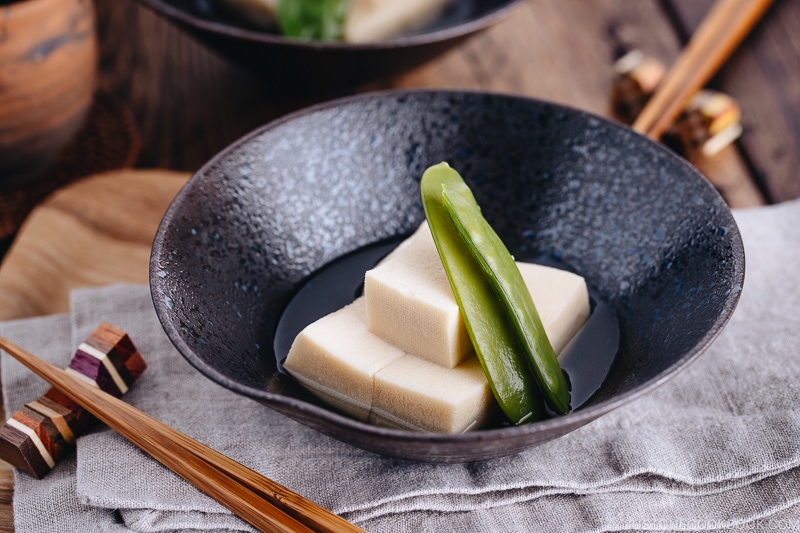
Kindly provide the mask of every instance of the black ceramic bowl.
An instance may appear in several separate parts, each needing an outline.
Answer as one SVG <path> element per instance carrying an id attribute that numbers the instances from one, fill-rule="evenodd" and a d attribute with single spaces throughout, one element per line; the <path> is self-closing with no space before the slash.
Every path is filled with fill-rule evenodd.
<path id="1" fill-rule="evenodd" d="M 505 17 L 517 0 L 456 0 L 439 19 L 423 30 L 414 34 L 369 44 L 356 44 L 321 42 L 305 42 L 247 28 L 213 8 L 214 2 L 207 0 L 138 0 L 143 4 L 181 26 L 203 43 L 263 78 L 269 87 L 279 90 L 327 89 L 347 87 L 397 74 L 420 65 Z"/>
<path id="2" fill-rule="evenodd" d="M 156 235 L 151 261 L 151 291 L 159 319 L 174 345 L 199 371 L 217 383 L 336 438 L 382 454 L 418 460 L 465 461 L 504 456 L 563 435 L 664 383 L 698 356 L 720 332 L 734 311 L 743 282 L 744 260 L 740 235 L 727 205 L 698 172 L 668 150 L 625 127 L 580 111 L 532 99 L 479 93 L 426 91 L 379 93 L 346 99 L 304 110 L 260 128 L 221 152 L 195 175 L 172 203 Z M 340 257 L 411 233 L 423 219 L 417 183 L 426 167 L 448 160 L 469 182 L 486 216 L 518 259 L 553 262 L 584 275 L 597 302 L 607 305 L 619 320 L 619 347 L 607 376 L 597 392 L 569 415 L 518 427 L 504 427 L 452 435 L 384 429 L 348 418 L 324 406 L 279 370 L 275 336 L 284 311 L 312 275 Z M 330 292 L 352 300 L 366 264 L 348 284 L 330 284 Z M 316 314 L 324 313 L 326 304 L 321 297 Z M 279 352 L 288 340 L 277 338 Z"/>

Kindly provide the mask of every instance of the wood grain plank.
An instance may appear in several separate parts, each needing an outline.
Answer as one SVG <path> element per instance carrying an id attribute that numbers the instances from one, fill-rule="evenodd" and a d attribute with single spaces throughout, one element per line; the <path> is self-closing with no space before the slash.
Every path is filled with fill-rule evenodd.
<path id="1" fill-rule="evenodd" d="M 256 78 L 221 59 L 172 24 L 134 2 L 97 1 L 101 49 L 100 87 L 122 97 L 132 107 L 144 139 L 137 167 L 157 167 L 194 171 L 220 150 L 249 131 L 281 115 L 334 96 L 322 95 L 283 97 L 266 94 Z M 472 89 L 514 93 L 556 101 L 606 116 L 610 114 L 609 98 L 613 77 L 612 62 L 627 49 L 640 48 L 669 64 L 680 48 L 680 40 L 657 0 L 630 3 L 622 0 L 601 0 L 587 3 L 580 0 L 530 0 L 522 2 L 509 18 L 440 58 L 403 76 L 362 87 L 359 92 L 377 89 L 431 87 Z M 728 200 L 734 205 L 763 203 L 757 189 L 745 187 L 751 175 L 739 156 L 720 156 L 723 163 L 704 165 L 713 183 L 728 183 L 735 175 L 740 194 Z M 128 31 L 113 31 L 124 24 Z M 724 167 L 724 175 L 714 173 Z"/>
<path id="2" fill-rule="evenodd" d="M 442 87 L 480 89 L 516 93 L 554 101 L 604 115 L 610 114 L 609 98 L 614 75 L 612 65 L 616 58 L 629 49 L 642 48 L 664 61 L 668 61 L 678 52 L 680 43 L 656 1 L 623 2 L 616 0 L 585 2 L 578 0 L 532 0 L 521 3 L 511 17 L 438 60 L 408 74 L 384 83 L 383 87 Z"/>
<path id="3" fill-rule="evenodd" d="M 509 92 L 545 99 L 584 109 L 603 116 L 611 116 L 610 97 L 614 76 L 613 62 L 630 49 L 639 49 L 669 65 L 681 49 L 681 41 L 668 13 L 655 1 L 624 2 L 609 0 L 586 2 L 578 0 L 547 1 L 532 0 L 523 3 L 512 17 L 439 60 L 401 77 L 385 82 L 381 88 L 402 87 L 446 87 Z M 729 204 L 735 207 L 750 207 L 765 204 L 762 193 L 754 184 L 745 157 L 731 148 L 712 158 L 692 161 L 717 188 Z"/>
<path id="4" fill-rule="evenodd" d="M 14 528 L 12 507 L 13 501 L 13 488 L 14 484 L 13 471 L 12 467 L 4 461 L 0 461 L 0 532 L 13 532 Z M 5 420 L 5 413 L 3 413 L 2 419 Z"/>
<path id="5" fill-rule="evenodd" d="M 128 170 L 93 177 L 61 190 L 39 207 L 21 229 L 18 239 L 11 248 L 0 269 L 0 320 L 69 312 L 69 292 L 70 288 L 100 286 L 117 283 L 147 283 L 149 258 L 153 236 L 168 204 L 188 178 L 188 174 L 165 171 L 132 171 Z"/>
<path id="6" fill-rule="evenodd" d="M 137 119 L 143 140 L 137 167 L 196 170 L 214 154 L 249 131 L 286 113 L 317 101 L 313 98 L 268 96 L 259 82 L 253 75 L 226 61 L 173 24 L 134 1 L 96 0 L 101 58 L 99 84 L 101 88 L 119 96 L 130 105 Z"/>
<path id="7" fill-rule="evenodd" d="M 743 159 L 751 169 L 755 180 L 769 202 L 779 202 L 800 197 L 800 116 L 797 111 L 800 107 L 800 37 L 797 30 L 800 25 L 800 0 L 784 0 L 776 2 L 714 80 L 713 85 L 737 98 L 743 109 L 744 135 L 738 144 Z M 688 34 L 694 30 L 711 4 L 712 0 L 667 0 L 677 20 L 682 26 L 682 31 Z"/>
<path id="8" fill-rule="evenodd" d="M 153 235 L 170 202 L 188 178 L 188 174 L 168 171 L 125 170 L 96 176 L 79 182 L 58 192 L 37 208 L 23 226 L 18 237 L 0 268 L 0 320 L 67 312 L 69 308 L 69 292 L 72 288 L 99 286 L 123 282 L 147 284 L 149 257 Z M 0 459 L 0 533 L 13 532 L 13 470 L 9 464 Z M 0 417 L 5 420 L 5 414 L 0 404 Z"/>

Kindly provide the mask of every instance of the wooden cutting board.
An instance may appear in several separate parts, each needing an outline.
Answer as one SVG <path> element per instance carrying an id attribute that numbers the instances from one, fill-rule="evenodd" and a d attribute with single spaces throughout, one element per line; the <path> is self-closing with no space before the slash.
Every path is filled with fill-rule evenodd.
<path id="1" fill-rule="evenodd" d="M 189 174 L 160 170 L 123 170 L 87 178 L 55 193 L 31 213 L 0 266 L 0 320 L 69 312 L 69 291 L 75 288 L 101 286 L 116 283 L 147 283 L 151 245 L 159 223 L 170 202 L 188 179 Z M 13 531 L 12 497 L 13 493 L 13 476 L 11 466 L 0 460 L 0 533 Z"/>
<path id="2" fill-rule="evenodd" d="M 148 283 L 148 266 L 151 244 L 159 223 L 170 202 L 188 178 L 188 174 L 159 170 L 142 171 L 124 170 L 87 178 L 58 191 L 33 211 L 26 221 L 0 267 L 0 320 L 4 320 L 57 313 L 68 312 L 69 291 L 74 288 L 106 285 L 117 282 Z"/>

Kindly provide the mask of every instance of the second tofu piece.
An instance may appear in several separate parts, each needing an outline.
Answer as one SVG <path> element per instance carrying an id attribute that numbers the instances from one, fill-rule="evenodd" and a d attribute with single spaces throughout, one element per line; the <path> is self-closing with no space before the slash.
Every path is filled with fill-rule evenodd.
<path id="1" fill-rule="evenodd" d="M 471 342 L 427 223 L 423 223 L 403 247 L 378 266 L 365 274 L 365 292 L 368 330 L 407 352 L 448 368 L 453 368 L 474 352 Z M 578 275 L 558 269 L 535 264 L 517 263 L 521 274 L 531 294 L 556 355 L 560 353 L 589 316 L 590 309 L 588 293 L 584 279 Z"/>
<path id="2" fill-rule="evenodd" d="M 378 41 L 399 36 L 403 34 L 417 30 L 434 20 L 452 0 L 353 0 L 345 25 L 344 40 L 353 43 L 361 43 Z"/>
<path id="3" fill-rule="evenodd" d="M 406 355 L 381 369 L 375 375 L 373 403 L 369 421 L 373 424 L 420 431 L 458 433 L 482 427 L 498 416 L 499 411 L 481 365 L 476 356 L 470 357 L 453 369 L 447 369 L 412 355 Z"/>
<path id="4" fill-rule="evenodd" d="M 379 425 L 404 429 L 456 433 L 480 427 L 496 416 L 498 410 L 482 368 L 474 355 L 452 370 L 405 353 L 366 330 L 363 301 L 361 297 L 352 304 L 323 317 L 305 328 L 296 338 L 284 363 L 284 368 L 302 384 L 320 399 L 360 420 Z"/>
<path id="5" fill-rule="evenodd" d="M 284 366 L 298 381 L 324 401 L 362 421 L 368 420 L 373 401 L 373 383 L 375 372 L 404 355 L 401 350 L 384 342 L 367 330 L 364 299 L 360 298 L 351 304 L 328 315 L 307 326 L 297 337 L 293 343 Z"/>

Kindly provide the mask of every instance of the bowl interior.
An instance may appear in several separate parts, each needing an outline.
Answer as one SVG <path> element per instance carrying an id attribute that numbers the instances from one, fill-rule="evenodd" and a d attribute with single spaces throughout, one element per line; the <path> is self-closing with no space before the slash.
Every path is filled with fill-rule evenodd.
<path id="1" fill-rule="evenodd" d="M 719 333 L 735 307 L 743 279 L 743 252 L 737 227 L 725 203 L 697 172 L 669 151 L 622 126 L 573 109 L 531 99 L 463 92 L 417 92 L 371 94 L 317 106 L 263 127 L 222 152 L 195 175 L 169 208 L 156 237 L 151 262 L 151 287 L 157 312 L 169 337 L 188 360 L 211 379 L 338 438 L 375 451 L 412 459 L 457 460 L 481 459 L 510 453 L 568 432 L 662 382 L 699 354 Z M 308 278 L 326 264 L 350 252 L 412 232 L 423 219 L 418 188 L 420 176 L 429 165 L 445 160 L 459 170 L 473 189 L 485 215 L 517 259 L 558 264 L 585 277 L 594 296 L 612 309 L 619 320 L 619 351 L 601 388 L 581 407 L 567 416 L 519 427 L 479 431 L 458 435 L 423 434 L 379 428 L 348 419 L 323 406 L 279 370 L 275 354 L 275 330 L 288 303 Z"/>

